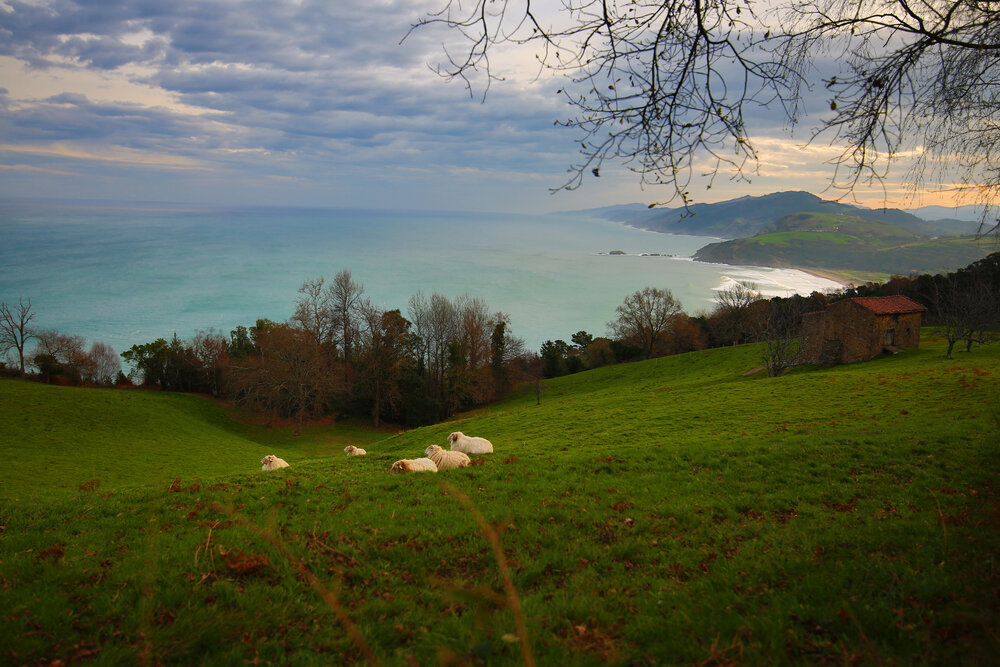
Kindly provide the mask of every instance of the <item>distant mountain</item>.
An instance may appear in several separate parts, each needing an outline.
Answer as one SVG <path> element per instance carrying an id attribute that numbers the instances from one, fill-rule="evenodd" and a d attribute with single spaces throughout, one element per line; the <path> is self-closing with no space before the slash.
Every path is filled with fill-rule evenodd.
<path id="1" fill-rule="evenodd" d="M 850 271 L 866 271 L 904 275 L 911 272 L 932 273 L 955 270 L 980 259 L 989 252 L 985 243 L 968 236 L 933 237 L 903 225 L 880 222 L 858 215 L 802 212 L 786 216 L 751 237 L 710 244 L 700 249 L 694 256 L 696 260 L 717 263 L 779 267 L 795 267 Z"/>
<path id="2" fill-rule="evenodd" d="M 977 227 L 986 212 L 989 219 L 994 220 L 1000 215 L 1000 207 L 993 206 L 985 207 L 978 205 L 965 205 L 956 207 L 930 206 L 925 206 L 913 209 L 906 209 L 907 212 L 929 221 L 944 221 L 948 220 L 972 223 Z"/>
<path id="3" fill-rule="evenodd" d="M 825 200 L 806 192 L 792 191 L 755 197 L 749 196 L 711 204 L 693 204 L 687 211 L 682 207 L 667 209 L 650 209 L 639 204 L 604 207 L 591 212 L 638 228 L 667 233 L 720 237 L 729 239 L 751 237 L 782 218 L 797 213 L 818 213 L 855 216 L 878 223 L 900 226 L 929 236 L 976 232 L 968 224 L 955 220 L 929 221 L 908 212 L 897 209 L 872 209 Z"/>

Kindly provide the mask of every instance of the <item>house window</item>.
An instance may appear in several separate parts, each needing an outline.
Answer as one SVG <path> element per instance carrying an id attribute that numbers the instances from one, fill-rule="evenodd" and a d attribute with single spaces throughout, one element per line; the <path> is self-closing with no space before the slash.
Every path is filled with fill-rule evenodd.
<path id="1" fill-rule="evenodd" d="M 889 328 L 886 332 L 886 345 L 894 345 L 894 332 L 895 332 L 894 328 Z"/>

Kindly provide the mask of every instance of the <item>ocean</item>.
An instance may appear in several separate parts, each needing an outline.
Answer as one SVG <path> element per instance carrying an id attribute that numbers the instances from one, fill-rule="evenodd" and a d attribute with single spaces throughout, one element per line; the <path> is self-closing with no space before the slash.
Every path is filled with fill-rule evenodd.
<path id="1" fill-rule="evenodd" d="M 104 342 L 120 353 L 135 344 L 176 335 L 184 339 L 211 328 L 226 334 L 238 325 L 252 325 L 259 317 L 285 322 L 292 314 L 303 281 L 348 269 L 374 304 L 406 313 L 408 299 L 415 293 L 482 297 L 493 312 L 502 311 L 511 317 L 511 332 L 536 351 L 546 339 L 569 339 L 577 330 L 603 336 L 623 298 L 647 285 L 670 290 L 688 314 L 711 311 L 717 291 L 737 280 L 753 280 L 767 296 L 836 289 L 838 284 L 796 270 L 727 266 L 692 261 L 694 251 L 715 239 L 643 231 L 585 213 L 514 215 L 490 213 L 439 213 L 341 209 L 251 208 L 121 202 L 0 200 L 0 300 L 15 305 L 19 298 L 30 299 L 37 326 Z"/>

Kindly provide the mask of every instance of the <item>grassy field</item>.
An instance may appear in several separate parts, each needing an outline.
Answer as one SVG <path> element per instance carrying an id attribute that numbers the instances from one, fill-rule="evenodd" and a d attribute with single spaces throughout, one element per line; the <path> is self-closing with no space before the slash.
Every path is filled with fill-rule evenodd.
<path id="1" fill-rule="evenodd" d="M 259 460 L 268 453 L 294 458 L 339 455 L 347 444 L 363 446 L 386 437 L 390 433 L 347 425 L 332 428 L 317 426 L 304 428 L 302 437 L 293 438 L 291 425 L 268 428 L 251 424 L 234 411 L 196 396 L 142 391 L 85 390 L 11 381 L 0 381 L 0 422 L 5 436 L 0 441 L 0 454 L 15 465 L 20 474 L 0 477 L 0 500 L 16 497 L 60 496 L 88 481 L 99 478 L 102 492 L 125 486 L 164 486 L 195 461 L 197 476 L 204 478 L 260 469 Z"/>
<path id="2" fill-rule="evenodd" d="M 246 425 L 209 401 L 183 396 L 59 389 L 0 381 L 0 413 L 5 423 L 0 449 L 11 467 L 0 497 L 0 660 L 19 664 L 92 660 L 100 664 L 347 664 L 366 661 L 387 664 L 994 664 L 1000 645 L 1000 583 L 995 562 L 1000 545 L 1000 345 L 945 359 L 940 341 L 926 341 L 921 349 L 867 363 L 826 369 L 800 368 L 776 380 L 742 373 L 759 364 L 753 347 L 719 349 L 592 371 L 545 383 L 539 406 L 533 390 L 450 423 L 393 435 L 318 426 L 298 440 L 285 431 Z M 454 430 L 491 438 L 497 451 L 466 470 L 393 477 L 386 470 L 396 458 L 415 457 Z M 273 450 L 293 467 L 267 474 L 256 461 Z M 342 444 L 360 435 L 369 455 L 360 459 L 339 454 Z"/>

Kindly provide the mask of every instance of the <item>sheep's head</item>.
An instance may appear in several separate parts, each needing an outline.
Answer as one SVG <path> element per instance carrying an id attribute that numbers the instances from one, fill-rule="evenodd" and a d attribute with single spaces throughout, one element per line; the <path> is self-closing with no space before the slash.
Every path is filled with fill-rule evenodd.
<path id="1" fill-rule="evenodd" d="M 273 462 L 277 458 L 273 455 L 267 455 L 261 460 L 261 464 L 264 465 Z"/>
<path id="2" fill-rule="evenodd" d="M 344 452 L 348 454 L 355 452 L 357 448 L 352 445 L 348 445 L 350 446 L 345 447 Z"/>
<path id="3" fill-rule="evenodd" d="M 463 432 L 452 432 L 448 437 L 448 441 L 453 445 L 457 440 L 463 436 Z"/>
<path id="4" fill-rule="evenodd" d="M 431 445 L 426 448 L 425 452 L 425 456 L 430 457 L 435 453 L 443 451 L 443 448 L 437 445 Z"/>
<path id="5" fill-rule="evenodd" d="M 390 473 L 402 473 L 407 471 L 407 466 L 406 462 L 401 460 L 394 463 L 390 469 Z"/>

